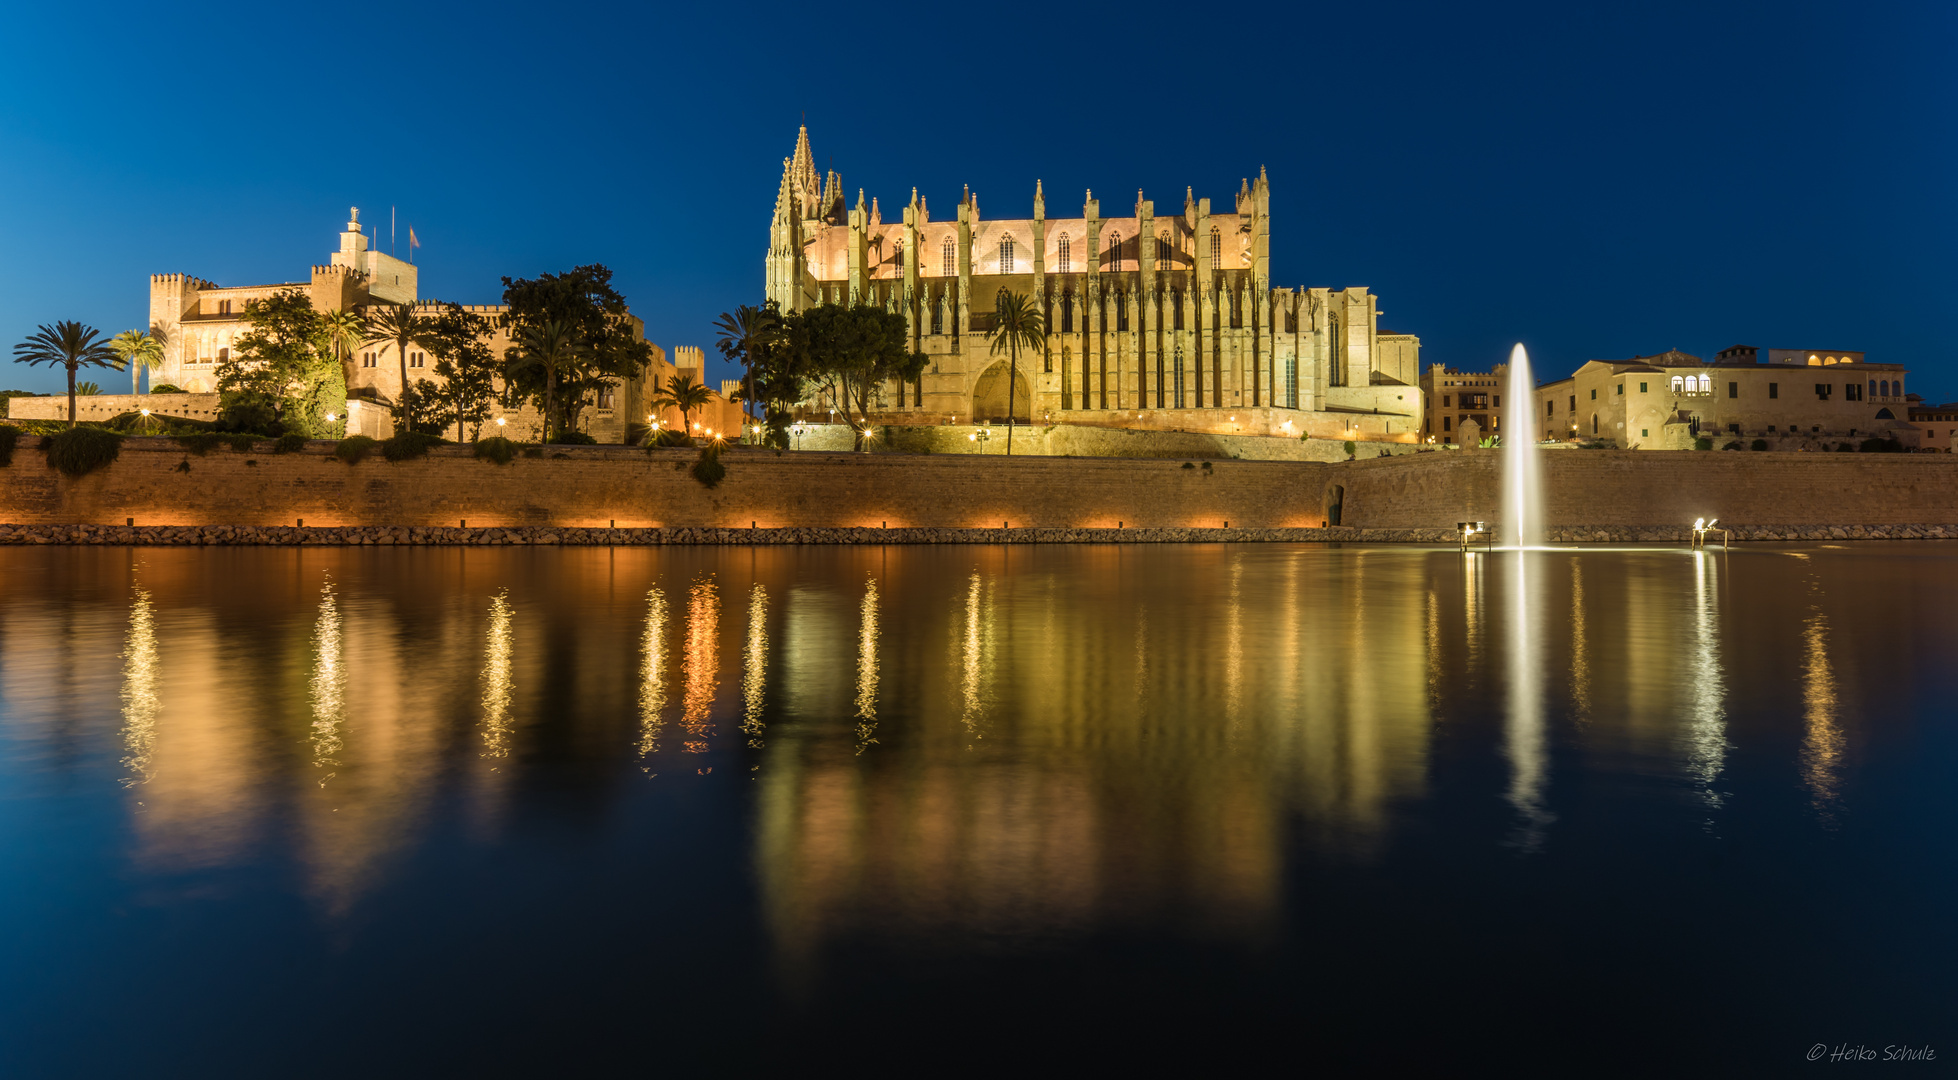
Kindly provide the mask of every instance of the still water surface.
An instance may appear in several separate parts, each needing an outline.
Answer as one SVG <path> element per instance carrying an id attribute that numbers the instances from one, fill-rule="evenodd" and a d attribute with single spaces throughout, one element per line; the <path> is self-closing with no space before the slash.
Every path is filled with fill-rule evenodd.
<path id="1" fill-rule="evenodd" d="M 1501 552 L 1306 546 L 573 550 L 14 549 L 0 561 L 0 1073 L 324 1074 L 892 1063 L 942 1071 L 984 1059 L 1379 1065 L 1410 1058 L 1528 1074 L 1800 1068 L 1813 1044 L 1928 1045 L 1953 1060 L 1958 738 L 1950 689 L 1958 648 L 1958 545 L 1869 543 L 1694 554 L 1680 549 Z"/>

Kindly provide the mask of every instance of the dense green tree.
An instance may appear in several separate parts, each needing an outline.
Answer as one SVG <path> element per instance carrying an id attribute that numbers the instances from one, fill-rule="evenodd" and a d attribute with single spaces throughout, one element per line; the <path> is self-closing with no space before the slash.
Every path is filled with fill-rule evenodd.
<path id="1" fill-rule="evenodd" d="M 711 391 L 705 386 L 694 381 L 692 375 L 676 374 L 669 378 L 660 395 L 652 400 L 651 405 L 655 410 L 674 409 L 682 414 L 681 434 L 688 436 L 691 432 L 690 419 L 692 412 L 709 403 L 712 399 Z"/>
<path id="2" fill-rule="evenodd" d="M 757 373 L 766 367 L 769 351 L 780 340 L 782 325 L 778 308 L 772 301 L 759 308 L 743 304 L 731 313 L 723 313 L 716 322 L 718 334 L 717 346 L 725 359 L 742 367 L 744 374 L 741 396 L 744 417 L 760 402 Z"/>
<path id="3" fill-rule="evenodd" d="M 652 348 L 639 333 L 624 298 L 611 285 L 612 272 L 602 265 L 594 264 L 532 279 L 503 279 L 513 344 L 508 354 L 510 384 L 506 391 L 512 400 L 533 399 L 545 413 L 547 433 L 575 431 L 582 408 L 609 383 L 630 383 L 642 377 L 652 358 Z M 566 351 L 557 365 L 539 363 L 533 334 L 549 323 L 559 327 L 553 337 L 577 348 Z"/>
<path id="4" fill-rule="evenodd" d="M 1003 351 L 1009 352 L 1009 396 L 1006 453 L 1011 456 L 1015 413 L 1014 402 L 1017 387 L 1017 359 L 1020 348 L 1039 349 L 1044 346 L 1047 335 L 1043 312 L 1023 294 L 1002 289 L 996 305 L 994 327 L 990 332 L 991 354 L 996 355 Z"/>
<path id="5" fill-rule="evenodd" d="M 891 381 L 910 381 L 919 377 L 928 361 L 926 354 L 910 352 L 907 322 L 903 315 L 872 306 L 823 305 L 790 315 L 785 321 L 783 339 L 779 348 L 791 354 L 787 367 L 826 392 L 837 403 L 854 432 L 854 446 L 861 451 L 868 430 L 870 412 L 880 388 Z"/>
<path id="6" fill-rule="evenodd" d="M 418 312 L 414 304 L 376 304 L 366 310 L 361 345 L 393 346 L 397 356 L 401 393 L 398 397 L 405 398 L 410 386 L 407 358 L 410 347 L 419 346 L 426 350 L 433 327 L 431 319 Z M 402 400 L 393 403 L 397 426 L 406 423 Z"/>
<path id="7" fill-rule="evenodd" d="M 85 367 L 115 368 L 119 366 L 116 356 L 108 342 L 100 339 L 100 331 L 76 321 L 60 321 L 50 326 L 45 324 L 38 327 L 36 333 L 14 347 L 14 361 L 36 366 L 43 364 L 60 365 L 66 369 L 69 405 L 69 425 L 72 430 L 76 422 L 76 377 L 78 369 Z"/>
<path id="8" fill-rule="evenodd" d="M 219 364 L 216 373 L 221 405 L 220 427 L 272 434 L 275 427 L 315 436 L 329 433 L 344 410 L 346 386 L 344 369 L 332 354 L 324 319 L 303 290 L 291 289 L 248 303 L 243 317 L 249 329 L 234 341 L 230 356 Z"/>
<path id="9" fill-rule="evenodd" d="M 121 365 L 130 371 L 132 379 L 132 394 L 141 394 L 140 379 L 143 371 L 159 369 L 164 363 L 164 347 L 160 326 L 156 332 L 137 330 L 127 330 L 115 336 L 109 343 L 110 347 L 121 361 Z"/>
<path id="10" fill-rule="evenodd" d="M 435 360 L 432 371 L 440 380 L 441 413 L 444 429 L 450 421 L 455 424 L 458 442 L 464 441 L 464 424 L 473 425 L 474 434 L 479 436 L 481 424 L 488 418 L 497 395 L 497 380 L 501 367 L 488 342 L 494 329 L 486 318 L 465 311 L 459 304 L 448 304 L 433 317 L 422 341 Z"/>

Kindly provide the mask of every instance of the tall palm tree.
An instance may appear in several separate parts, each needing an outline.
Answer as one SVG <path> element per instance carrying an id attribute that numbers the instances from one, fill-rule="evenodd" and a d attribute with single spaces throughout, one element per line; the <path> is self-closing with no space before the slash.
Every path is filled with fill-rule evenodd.
<path id="1" fill-rule="evenodd" d="M 371 344 L 384 346 L 392 343 L 397 349 L 400 377 L 400 396 L 405 397 L 409 386 L 406 357 L 409 346 L 418 343 L 432 328 L 429 320 L 417 314 L 412 304 L 381 304 L 364 319 L 361 339 L 355 346 Z"/>
<path id="2" fill-rule="evenodd" d="M 131 329 L 116 335 L 109 343 L 109 347 L 132 374 L 132 394 L 141 394 L 140 379 L 144 369 L 155 370 L 164 364 L 164 346 L 158 336 L 150 332 Z"/>
<path id="3" fill-rule="evenodd" d="M 718 347 L 726 359 L 740 364 L 744 367 L 743 412 L 756 400 L 755 371 L 768 347 L 778 339 L 781 327 L 780 317 L 772 306 L 759 309 L 748 305 L 741 305 L 732 313 L 722 313 L 716 323 L 718 334 Z"/>
<path id="4" fill-rule="evenodd" d="M 704 385 L 695 383 L 691 375 L 677 374 L 669 377 L 663 393 L 651 402 L 655 410 L 676 409 L 682 413 L 682 434 L 690 432 L 690 414 L 712 401 L 711 391 Z"/>
<path id="5" fill-rule="evenodd" d="M 989 335 L 992 355 L 1005 351 L 1010 353 L 1007 455 L 1011 456 L 1015 411 L 1015 393 L 1017 389 L 1017 353 L 1022 346 L 1032 349 L 1043 347 L 1047 334 L 1043 312 L 1023 294 L 1002 290 L 997 303 L 994 326 Z"/>
<path id="6" fill-rule="evenodd" d="M 545 442 L 550 442 L 554 434 L 552 427 L 557 423 L 556 408 L 556 390 L 559 373 L 589 350 L 574 327 L 558 320 L 524 327 L 521 339 L 511 358 L 512 371 L 527 367 L 542 368 L 546 380 L 544 410 Z"/>
<path id="7" fill-rule="evenodd" d="M 44 363 L 61 365 L 66 368 L 69 406 L 69 428 L 76 425 L 76 374 L 80 367 L 118 368 L 119 364 L 115 353 L 108 343 L 100 338 L 100 331 L 76 321 L 59 321 L 51 326 L 44 324 L 38 327 L 38 332 L 14 347 L 14 361 L 36 366 Z"/>

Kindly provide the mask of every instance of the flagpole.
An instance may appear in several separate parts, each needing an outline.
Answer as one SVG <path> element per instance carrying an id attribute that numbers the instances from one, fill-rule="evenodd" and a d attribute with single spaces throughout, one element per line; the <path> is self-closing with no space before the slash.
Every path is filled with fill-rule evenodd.
<path id="1" fill-rule="evenodd" d="M 390 251 L 391 257 L 397 253 L 396 236 L 396 212 L 395 207 L 391 206 L 390 223 Z"/>

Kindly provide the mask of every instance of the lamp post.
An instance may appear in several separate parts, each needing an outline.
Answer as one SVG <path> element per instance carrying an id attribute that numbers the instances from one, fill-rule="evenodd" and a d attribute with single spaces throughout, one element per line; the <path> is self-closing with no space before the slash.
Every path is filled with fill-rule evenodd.
<path id="1" fill-rule="evenodd" d="M 799 451 L 800 447 L 800 440 L 806 430 L 799 421 L 791 429 L 791 433 L 795 441 L 795 449 Z"/>
<path id="2" fill-rule="evenodd" d="M 990 429 L 981 429 L 968 435 L 968 440 L 975 444 L 979 453 L 984 453 L 984 444 L 991 438 Z"/>

